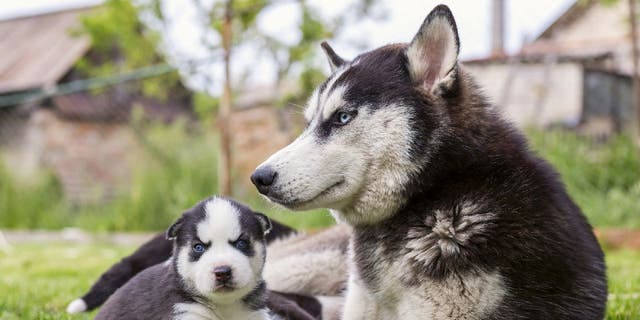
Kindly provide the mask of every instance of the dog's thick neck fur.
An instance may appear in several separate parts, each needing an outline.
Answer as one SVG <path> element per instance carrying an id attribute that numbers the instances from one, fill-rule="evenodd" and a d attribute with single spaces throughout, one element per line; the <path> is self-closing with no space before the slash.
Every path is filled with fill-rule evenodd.
<path id="1" fill-rule="evenodd" d="M 213 319 L 267 319 L 266 294 L 266 287 L 264 282 L 260 282 L 256 288 L 240 300 L 232 303 L 223 304 L 219 304 L 204 297 L 198 296 L 189 296 L 187 302 L 176 305 L 174 311 L 177 319 L 180 319 L 180 312 L 193 313 L 205 315 L 211 315 Z M 193 312 L 194 308 L 202 310 Z"/>

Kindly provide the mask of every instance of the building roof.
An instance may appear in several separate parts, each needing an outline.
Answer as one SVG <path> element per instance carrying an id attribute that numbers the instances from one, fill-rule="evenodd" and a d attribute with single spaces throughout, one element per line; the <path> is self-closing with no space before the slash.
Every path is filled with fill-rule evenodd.
<path id="1" fill-rule="evenodd" d="M 606 52 L 619 52 L 626 49 L 630 41 L 627 18 L 628 18 L 628 8 L 626 2 L 620 1 L 609 4 L 601 1 L 589 0 L 587 1 L 577 1 L 552 23 L 532 42 L 523 45 L 519 53 L 521 55 L 594 55 Z"/>
<path id="2" fill-rule="evenodd" d="M 483 58 L 470 59 L 462 62 L 468 65 L 493 64 L 497 63 L 502 64 L 516 61 L 519 63 L 541 63 L 553 58 L 553 61 L 562 63 L 567 62 L 572 62 L 585 64 L 602 62 L 612 58 L 612 53 L 607 51 L 602 52 L 579 54 L 565 54 L 533 53 L 523 52 L 509 56 L 490 56 Z"/>
<path id="3" fill-rule="evenodd" d="M 547 39 L 551 37 L 554 31 L 570 24 L 581 17 L 584 14 L 594 5 L 598 2 L 594 0 L 582 1 L 577 0 L 569 8 L 550 24 L 536 39 L 537 40 Z"/>
<path id="4" fill-rule="evenodd" d="M 79 24 L 79 16 L 92 8 L 82 8 L 0 21 L 0 51 L 2 55 L 0 62 L 0 94 L 11 92 L 42 88 L 52 85 L 62 78 L 77 61 L 81 57 L 88 51 L 91 42 L 86 38 L 70 34 Z"/>
<path id="5" fill-rule="evenodd" d="M 576 0 L 539 35 L 531 42 L 524 44 L 519 51 L 512 55 L 492 56 L 464 61 L 468 64 L 479 64 L 506 63 L 516 61 L 520 63 L 539 63 L 547 61 L 579 63 L 589 65 L 606 63 L 607 67 L 619 69 L 618 71 L 624 71 L 617 60 L 629 41 L 626 29 L 621 30 L 620 24 L 625 23 L 626 11 L 625 3 L 604 4 L 600 1 L 592 0 Z M 592 27 L 599 23 L 597 28 Z"/>

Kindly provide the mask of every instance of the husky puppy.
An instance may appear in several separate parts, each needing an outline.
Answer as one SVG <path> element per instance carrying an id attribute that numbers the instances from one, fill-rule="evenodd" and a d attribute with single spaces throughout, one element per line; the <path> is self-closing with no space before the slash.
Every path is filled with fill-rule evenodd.
<path id="1" fill-rule="evenodd" d="M 270 200 L 293 210 L 329 208 L 336 219 L 352 226 L 350 272 L 343 319 L 603 319 L 607 290 L 603 254 L 587 221 L 570 197 L 553 169 L 529 150 L 523 136 L 499 116 L 458 61 L 459 42 L 456 24 L 449 8 L 440 4 L 429 14 L 410 43 L 388 45 L 360 55 L 352 61 L 346 61 L 324 44 L 333 73 L 310 97 L 305 115 L 309 125 L 296 140 L 261 164 L 251 177 L 258 190 Z"/>
<path id="2" fill-rule="evenodd" d="M 275 221 L 271 222 L 271 231 L 264 237 L 267 244 L 267 256 L 263 276 L 268 285 L 266 304 L 269 309 L 284 318 L 293 320 L 322 319 L 339 319 L 341 306 L 344 300 L 342 295 L 347 281 L 347 251 L 350 235 L 350 228 L 344 225 L 335 226 L 314 234 L 308 234 L 296 231 Z M 69 313 L 84 312 L 98 307 L 118 289 L 138 273 L 159 263 L 166 261 L 171 255 L 173 241 L 166 240 L 166 233 L 154 237 L 129 256 L 125 257 L 104 273 L 86 294 L 70 303 L 67 309 Z"/>
<path id="3" fill-rule="evenodd" d="M 265 305 L 266 295 L 266 287 L 261 275 L 265 260 L 265 235 L 272 228 L 269 219 L 232 200 L 219 197 L 212 197 L 201 202 L 186 212 L 167 230 L 167 238 L 172 239 L 174 243 L 174 252 L 172 258 L 165 263 L 155 265 L 138 274 L 110 297 L 97 315 L 96 319 L 241 319 L 273 319 Z"/>
<path id="4" fill-rule="evenodd" d="M 74 300 L 67 306 L 67 312 L 71 314 L 84 312 L 92 310 L 103 304 L 109 297 L 113 293 L 138 273 L 145 269 L 168 260 L 172 255 L 173 245 L 173 241 L 166 239 L 166 233 L 160 233 L 145 243 L 133 253 L 112 266 L 100 276 L 100 277 L 92 286 L 88 292 L 81 297 Z M 266 236 L 266 240 L 267 244 L 279 239 L 288 238 L 293 238 L 297 235 L 296 231 L 276 221 L 272 221 L 272 229 Z M 344 238 L 342 242 L 347 241 Z"/>

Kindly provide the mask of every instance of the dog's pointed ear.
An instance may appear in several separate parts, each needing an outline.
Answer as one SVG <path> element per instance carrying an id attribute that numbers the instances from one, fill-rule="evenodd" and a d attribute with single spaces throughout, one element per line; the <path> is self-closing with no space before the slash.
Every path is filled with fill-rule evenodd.
<path id="1" fill-rule="evenodd" d="M 321 46 L 326 55 L 329 62 L 331 68 L 331 72 L 333 72 L 340 67 L 346 63 L 346 61 L 337 54 L 329 44 L 325 41 L 321 42 Z"/>
<path id="2" fill-rule="evenodd" d="M 182 226 L 184 221 L 184 217 L 180 217 L 174 224 L 170 226 L 166 233 L 166 238 L 169 240 L 173 240 L 176 238 L 179 231 Z"/>
<path id="3" fill-rule="evenodd" d="M 256 212 L 255 215 L 259 222 L 264 235 L 266 235 L 270 232 L 272 228 L 272 224 L 270 219 L 265 215 L 261 213 Z"/>
<path id="4" fill-rule="evenodd" d="M 457 77 L 457 66 L 459 50 L 459 40 L 456 23 L 450 9 L 445 5 L 439 5 L 431 11 L 424 21 L 419 30 L 407 48 L 406 53 L 408 61 L 408 65 L 411 76 L 416 85 L 421 86 L 425 91 L 433 93 L 436 89 L 451 86 Z"/>

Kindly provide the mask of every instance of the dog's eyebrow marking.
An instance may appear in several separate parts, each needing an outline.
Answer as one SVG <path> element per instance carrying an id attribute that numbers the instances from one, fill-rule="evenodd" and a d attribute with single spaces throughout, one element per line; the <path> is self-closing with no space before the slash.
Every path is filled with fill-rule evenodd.
<path id="1" fill-rule="evenodd" d="M 348 65 L 346 66 L 341 68 L 336 71 L 327 82 L 326 89 L 321 92 L 321 100 L 322 106 L 326 106 L 327 101 L 330 96 L 332 95 L 335 88 L 334 86 L 343 73 L 349 69 L 351 67 Z"/>
<path id="2" fill-rule="evenodd" d="M 319 101 L 321 88 L 316 88 L 313 92 L 311 96 L 308 101 L 308 105 L 304 112 L 304 116 L 307 122 L 310 123 L 316 113 L 316 112 L 319 107 Z"/>
<path id="3" fill-rule="evenodd" d="M 206 243 L 199 238 L 200 237 L 196 235 L 193 240 L 198 243 L 205 244 L 206 246 Z M 211 242 L 212 241 L 208 241 L 209 245 Z"/>
<path id="4" fill-rule="evenodd" d="M 339 69 L 335 72 L 321 85 L 314 91 L 308 101 L 308 106 L 305 110 L 304 115 L 309 124 L 317 115 L 322 113 L 323 106 L 326 106 L 328 97 L 329 98 L 333 95 L 334 87 L 335 83 L 346 70 L 348 70 L 349 66 L 346 66 Z"/>
<path id="5" fill-rule="evenodd" d="M 322 119 L 328 119 L 334 112 L 345 104 L 343 97 L 347 89 L 346 85 L 341 85 L 333 90 L 326 100 L 324 106 L 322 114 Z"/>

